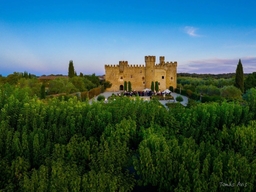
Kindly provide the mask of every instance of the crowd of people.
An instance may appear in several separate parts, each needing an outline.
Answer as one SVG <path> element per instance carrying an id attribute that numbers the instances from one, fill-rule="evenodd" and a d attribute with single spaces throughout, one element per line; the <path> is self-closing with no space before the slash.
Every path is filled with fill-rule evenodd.
<path id="1" fill-rule="evenodd" d="M 133 91 L 129 92 L 125 91 L 124 90 L 123 95 L 128 96 L 147 96 L 151 97 L 153 95 L 162 95 L 160 96 L 166 95 L 170 95 L 171 93 L 160 92 L 159 90 L 159 92 L 145 91 Z M 118 93 L 118 96 L 121 96 L 122 94 L 123 93 Z"/>

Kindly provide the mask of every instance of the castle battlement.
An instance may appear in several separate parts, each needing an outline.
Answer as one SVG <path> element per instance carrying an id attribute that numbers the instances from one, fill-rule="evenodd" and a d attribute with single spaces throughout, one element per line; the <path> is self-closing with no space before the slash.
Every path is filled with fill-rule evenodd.
<path id="1" fill-rule="evenodd" d="M 177 66 L 177 61 L 173 61 L 175 62 L 167 62 L 164 64 L 169 65 Z"/>
<path id="2" fill-rule="evenodd" d="M 145 62 L 155 62 L 156 61 L 156 57 L 154 56 L 145 56 Z"/>
<path id="3" fill-rule="evenodd" d="M 144 68 L 145 66 L 141 64 L 140 65 L 138 64 L 132 64 L 127 66 L 130 68 Z"/>
<path id="4" fill-rule="evenodd" d="M 121 66 L 123 64 L 127 65 L 126 66 L 126 67 L 131 68 L 145 68 L 145 65 L 141 64 L 131 64 L 129 66 L 127 61 L 126 60 L 125 62 L 120 64 L 120 63 L 119 61 L 119 65 L 113 64 L 107 64 L 106 63 L 105 68 L 117 68 Z M 125 63 L 126 61 L 127 63 Z"/>
<path id="5" fill-rule="evenodd" d="M 118 68 L 119 66 L 120 65 L 111 64 L 107 64 L 106 63 L 105 68 Z"/>
<path id="6" fill-rule="evenodd" d="M 128 61 L 119 61 L 119 65 L 123 65 L 127 66 L 128 65 Z"/>

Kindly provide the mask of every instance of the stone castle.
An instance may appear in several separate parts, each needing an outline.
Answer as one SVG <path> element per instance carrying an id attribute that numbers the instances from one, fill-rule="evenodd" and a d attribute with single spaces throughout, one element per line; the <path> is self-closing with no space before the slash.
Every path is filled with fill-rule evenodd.
<path id="1" fill-rule="evenodd" d="M 171 86 L 176 89 L 177 83 L 177 62 L 165 62 L 165 56 L 160 56 L 159 64 L 155 64 L 156 60 L 156 56 L 145 56 L 145 65 L 128 65 L 128 61 L 119 61 L 119 65 L 105 65 L 105 80 L 110 82 L 112 84 L 111 88 L 108 88 L 107 91 L 119 91 L 124 89 L 124 83 L 126 80 L 127 84 L 130 80 L 131 84 L 132 90 L 138 91 L 142 91 L 147 88 L 151 89 L 151 83 L 157 81 L 159 85 L 159 90 L 162 91 L 169 88 Z"/>

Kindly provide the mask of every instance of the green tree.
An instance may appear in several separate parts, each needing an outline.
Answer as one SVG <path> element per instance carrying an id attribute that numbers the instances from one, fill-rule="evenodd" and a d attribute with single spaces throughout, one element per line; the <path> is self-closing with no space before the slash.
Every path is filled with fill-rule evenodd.
<path id="1" fill-rule="evenodd" d="M 64 78 L 57 78 L 55 79 L 50 81 L 49 85 L 49 89 L 48 90 L 49 94 L 56 94 L 63 93 L 67 93 L 67 94 L 76 92 L 79 90 L 68 80 L 70 79 Z"/>
<path id="2" fill-rule="evenodd" d="M 176 101 L 181 102 L 183 101 L 183 97 L 181 96 L 177 96 L 176 99 Z"/>
<path id="3" fill-rule="evenodd" d="M 254 73 L 248 75 L 245 80 L 244 85 L 245 87 L 245 91 L 251 88 L 256 88 L 256 72 L 252 72 Z"/>
<path id="4" fill-rule="evenodd" d="M 80 72 L 79 76 L 82 77 L 84 76 L 82 72 Z"/>
<path id="5" fill-rule="evenodd" d="M 90 90 L 97 87 L 97 85 L 96 85 L 86 78 L 84 78 L 84 83 L 87 90 Z"/>
<path id="6" fill-rule="evenodd" d="M 71 78 L 75 76 L 75 72 L 73 62 L 74 61 L 70 60 L 69 65 L 68 72 L 68 76 Z"/>
<path id="7" fill-rule="evenodd" d="M 132 90 L 131 82 L 129 80 L 128 82 L 128 91 L 131 92 Z"/>
<path id="8" fill-rule="evenodd" d="M 46 85 L 42 84 L 41 89 L 41 93 L 40 97 L 41 99 L 45 99 L 45 86 Z"/>
<path id="9" fill-rule="evenodd" d="M 154 92 L 155 90 L 154 82 L 152 80 L 151 85 L 151 91 Z"/>
<path id="10" fill-rule="evenodd" d="M 94 74 L 90 75 L 85 75 L 85 78 L 92 82 L 94 84 L 95 84 L 96 87 L 100 86 L 100 81 L 99 77 Z"/>
<path id="11" fill-rule="evenodd" d="M 14 72 L 14 73 L 7 76 L 5 80 L 5 82 L 10 84 L 13 85 L 17 84 L 18 80 L 22 78 L 22 73 L 16 72 Z"/>
<path id="12" fill-rule="evenodd" d="M 104 101 L 105 100 L 105 96 L 104 95 L 100 95 L 97 97 L 97 101 Z"/>
<path id="13" fill-rule="evenodd" d="M 127 81 L 124 81 L 124 91 L 127 91 Z"/>
<path id="14" fill-rule="evenodd" d="M 242 98 L 242 94 L 241 90 L 237 88 L 234 86 L 224 86 L 224 87 L 220 89 L 220 95 L 226 99 L 233 100 L 238 99 L 238 100 Z"/>
<path id="15" fill-rule="evenodd" d="M 70 79 L 70 81 L 78 90 L 82 92 L 87 90 L 84 82 L 84 77 L 82 77 L 74 76 L 74 77 Z"/>
<path id="16" fill-rule="evenodd" d="M 106 89 L 111 87 L 113 85 L 108 81 L 103 81 L 103 86 L 105 91 Z"/>
<path id="17" fill-rule="evenodd" d="M 243 98 L 248 102 L 250 110 L 252 111 L 255 117 L 256 117 L 256 88 L 252 88 L 246 91 L 246 94 L 244 94 Z"/>
<path id="18" fill-rule="evenodd" d="M 241 60 L 240 58 L 236 69 L 235 82 L 235 87 L 236 87 L 241 90 L 242 94 L 244 91 L 244 78 L 243 67 L 241 61 Z"/>
<path id="19" fill-rule="evenodd" d="M 156 80 L 155 85 L 155 91 L 158 92 L 159 90 L 158 80 L 157 82 Z"/>

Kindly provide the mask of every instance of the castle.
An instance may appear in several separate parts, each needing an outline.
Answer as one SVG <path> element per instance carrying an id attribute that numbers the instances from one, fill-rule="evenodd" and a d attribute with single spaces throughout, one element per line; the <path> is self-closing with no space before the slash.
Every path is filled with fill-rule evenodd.
<path id="1" fill-rule="evenodd" d="M 151 83 L 157 81 L 159 85 L 159 90 L 162 91 L 169 88 L 171 86 L 176 89 L 177 83 L 177 62 L 165 62 L 165 56 L 160 56 L 159 64 L 155 64 L 156 60 L 156 56 L 145 56 L 145 65 L 128 65 L 128 61 L 119 61 L 119 65 L 105 65 L 105 80 L 110 82 L 112 84 L 111 88 L 108 88 L 107 91 L 119 91 L 124 89 L 124 82 L 131 82 L 132 90 L 138 91 L 142 91 L 146 88 L 151 88 Z"/>

